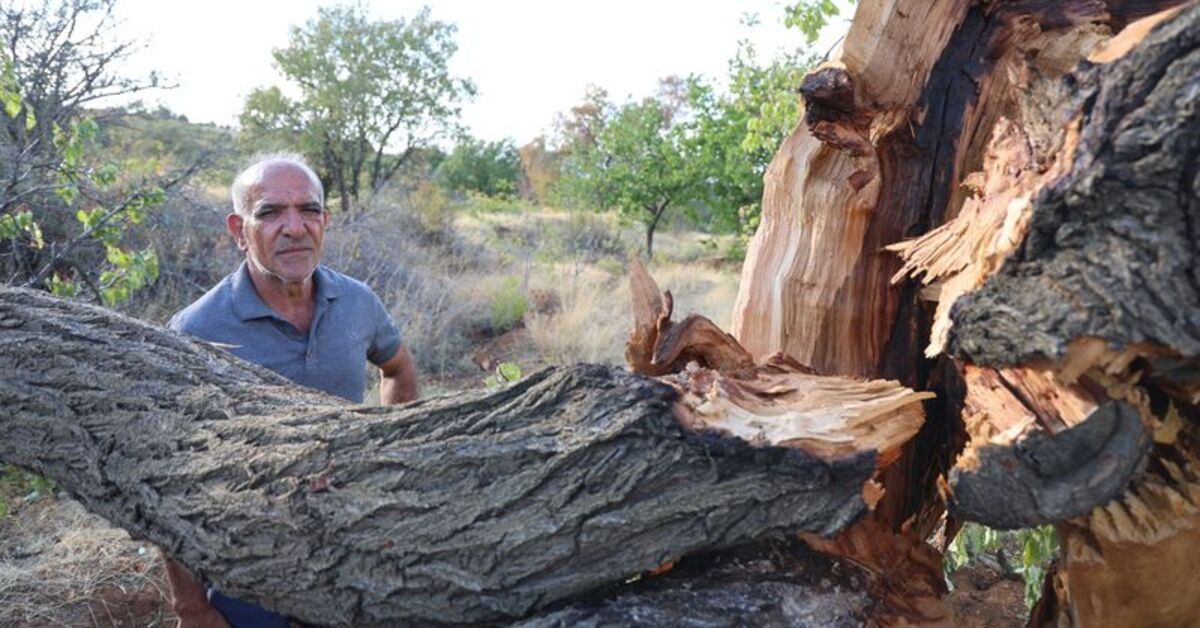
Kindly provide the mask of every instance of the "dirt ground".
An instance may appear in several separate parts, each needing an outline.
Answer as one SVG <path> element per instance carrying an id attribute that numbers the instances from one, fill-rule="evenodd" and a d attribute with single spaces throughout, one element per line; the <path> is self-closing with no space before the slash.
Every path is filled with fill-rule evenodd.
<path id="1" fill-rule="evenodd" d="M 954 589 L 947 600 L 955 618 L 955 625 L 961 628 L 1004 628 L 1024 626 L 1028 614 L 1024 602 L 1024 586 L 1022 582 L 1006 579 L 994 571 L 978 564 L 968 564 L 954 573 L 952 579 Z"/>

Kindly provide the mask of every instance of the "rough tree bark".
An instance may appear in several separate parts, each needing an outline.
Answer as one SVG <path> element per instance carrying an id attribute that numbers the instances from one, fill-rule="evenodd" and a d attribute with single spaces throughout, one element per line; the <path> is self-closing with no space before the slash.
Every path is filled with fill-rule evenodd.
<path id="1" fill-rule="evenodd" d="M 96 513 L 158 545 L 227 592 L 308 621 L 333 624 L 463 623 L 520 618 L 553 603 L 623 580 L 688 554 L 795 530 L 831 535 L 866 510 L 871 493 L 865 487 L 885 458 L 921 425 L 921 396 L 894 385 L 829 378 L 839 389 L 822 397 L 836 414 L 823 419 L 824 428 L 754 434 L 745 422 L 753 375 L 734 381 L 741 398 L 727 399 L 720 374 L 695 367 L 666 383 L 608 367 L 588 366 L 542 371 L 504 390 L 415 402 L 402 407 L 352 407 L 287 384 L 280 377 L 167 331 L 104 310 L 21 290 L 2 290 L 0 308 L 0 458 L 50 476 Z M 774 395 L 784 397 L 790 381 L 777 365 L 764 366 Z M 800 420 L 821 409 L 806 396 L 782 407 Z M 911 426 L 882 438 L 873 421 Z M 837 401 L 847 394 L 854 398 L 853 411 Z"/>

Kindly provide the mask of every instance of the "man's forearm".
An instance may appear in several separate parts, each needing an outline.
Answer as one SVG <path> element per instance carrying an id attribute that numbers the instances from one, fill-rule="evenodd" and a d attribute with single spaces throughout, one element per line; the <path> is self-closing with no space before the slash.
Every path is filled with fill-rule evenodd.
<path id="1" fill-rule="evenodd" d="M 403 403 L 415 399 L 417 395 L 417 389 L 415 371 L 407 369 L 390 377 L 381 372 L 380 387 L 380 405 L 393 405 Z"/>
<path id="2" fill-rule="evenodd" d="M 385 363 L 379 365 L 380 371 L 380 404 L 385 405 L 393 405 L 403 403 L 415 399 L 417 395 L 417 388 L 415 363 L 406 348 L 400 347 L 392 358 Z"/>

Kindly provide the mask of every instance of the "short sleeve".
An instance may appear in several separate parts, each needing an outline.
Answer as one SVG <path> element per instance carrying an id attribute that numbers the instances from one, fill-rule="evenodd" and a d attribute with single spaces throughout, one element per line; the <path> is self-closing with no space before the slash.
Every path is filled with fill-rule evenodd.
<path id="1" fill-rule="evenodd" d="M 386 362 L 395 356 L 401 345 L 401 335 L 398 327 L 377 296 L 371 291 L 370 296 L 370 319 L 369 324 L 372 330 L 370 341 L 368 346 L 367 357 L 370 362 L 377 365 Z"/>

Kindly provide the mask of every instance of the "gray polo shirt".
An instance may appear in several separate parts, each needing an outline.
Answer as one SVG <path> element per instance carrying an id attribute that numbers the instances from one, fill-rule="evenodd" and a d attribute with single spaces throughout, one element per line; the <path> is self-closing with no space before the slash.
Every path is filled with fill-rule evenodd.
<path id="1" fill-rule="evenodd" d="M 401 345 L 400 332 L 379 299 L 364 283 L 322 266 L 314 272 L 315 310 L 308 334 L 304 334 L 269 308 L 259 296 L 244 261 L 241 266 L 197 300 L 173 316 L 167 326 L 208 341 L 231 345 L 230 351 L 242 359 L 259 364 L 299 384 L 327 392 L 357 403 L 362 403 L 366 382 L 366 361 L 381 364 L 394 357 Z"/>

